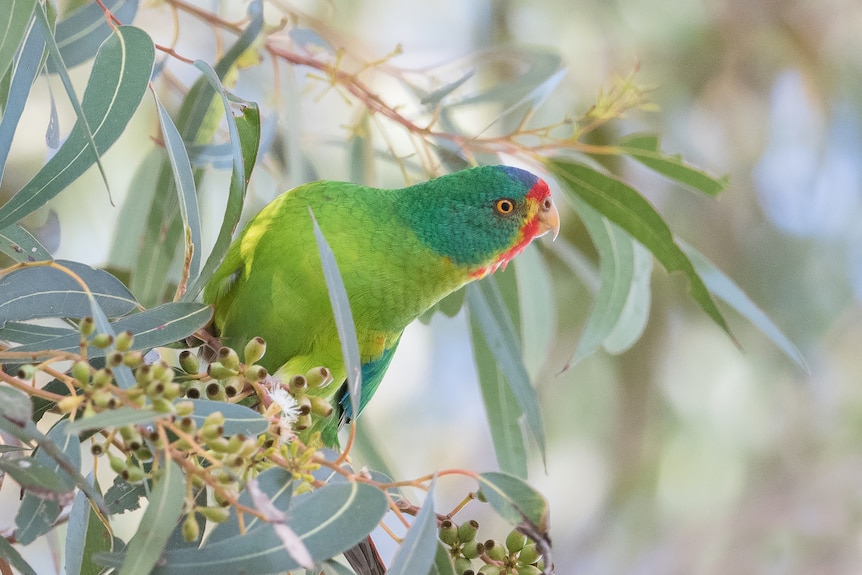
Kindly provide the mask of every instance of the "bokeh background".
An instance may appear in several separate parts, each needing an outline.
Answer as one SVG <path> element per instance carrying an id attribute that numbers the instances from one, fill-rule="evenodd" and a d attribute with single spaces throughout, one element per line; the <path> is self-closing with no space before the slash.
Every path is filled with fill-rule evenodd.
<path id="1" fill-rule="evenodd" d="M 561 374 L 590 310 L 590 292 L 574 273 L 549 256 L 556 301 L 554 344 L 536 378 L 550 439 L 546 467 L 533 455 L 529 481 L 548 497 L 558 574 L 856 574 L 862 564 L 862 325 L 859 307 L 862 284 L 862 4 L 854 0 L 500 0 L 347 0 L 271 3 L 302 15 L 331 46 L 344 47 L 355 61 L 373 61 L 402 48 L 385 66 L 406 72 L 459 59 L 475 51 L 521 43 L 559 50 L 569 71 L 536 114 L 537 123 L 582 114 L 602 91 L 637 67 L 636 83 L 647 88 L 657 111 L 633 111 L 598 135 L 610 141 L 635 130 L 660 133 L 665 149 L 731 181 L 727 190 L 715 200 L 680 189 L 627 162 L 613 166 L 655 204 L 677 234 L 711 258 L 755 300 L 802 350 L 811 372 L 802 371 L 743 319 L 726 310 L 739 348 L 687 298 L 684 282 L 655 268 L 650 321 L 640 341 L 620 357 L 599 352 Z M 429 326 L 411 326 L 382 388 L 360 421 L 400 479 L 448 468 L 494 469 L 495 461 L 471 359 L 466 319 L 436 316 Z M 298 68 L 282 76 L 278 100 L 265 72 L 244 71 L 237 91 L 279 112 L 279 127 L 289 126 L 318 177 L 338 179 L 351 175 L 343 144 L 355 115 L 336 91 L 327 91 Z M 98 265 L 109 264 L 118 210 L 110 206 L 95 173 L 52 203 L 60 232 L 56 255 Z M 17 190 L 45 159 L 40 130 L 47 125 L 47 90 L 41 84 L 23 122 L 0 195 Z M 106 165 L 118 202 L 133 189 L 134 165 L 156 131 L 151 103 L 146 103 L 132 128 L 109 154 Z M 184 17 L 177 51 L 187 56 L 211 58 L 214 42 L 210 29 L 193 18 Z M 291 171 L 281 180 L 261 167 L 255 176 L 250 203 L 258 206 L 310 174 Z M 160 41 L 170 40 L 163 4 L 145 4 L 134 21 Z M 573 212 L 564 212 L 563 235 L 593 258 L 584 230 Z M 371 82 L 391 104 L 403 97 L 403 88 L 382 73 Z M 399 186 L 400 172 L 383 159 L 375 164 L 375 183 Z M 198 1 L 200 7 L 239 18 L 244 1 Z M 451 484 L 440 497 L 440 511 L 452 506 L 471 485 Z M 169 64 L 174 79 L 187 83 L 194 75 L 187 66 Z M 203 204 L 211 221 L 218 220 L 216 200 Z M 207 185 L 222 186 L 217 174 Z"/>

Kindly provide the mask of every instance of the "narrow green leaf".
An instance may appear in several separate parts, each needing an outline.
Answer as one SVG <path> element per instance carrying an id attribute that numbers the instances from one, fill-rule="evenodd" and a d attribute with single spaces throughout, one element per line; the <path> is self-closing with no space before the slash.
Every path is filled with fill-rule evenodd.
<path id="1" fill-rule="evenodd" d="M 96 3 L 90 3 L 82 6 L 61 20 L 57 22 L 55 35 L 58 47 L 66 67 L 71 68 L 87 61 L 94 57 L 103 41 L 111 35 L 113 29 L 106 19 L 104 10 Z M 133 21 L 138 9 L 138 0 L 105 0 L 104 5 L 121 22 L 128 23 Z M 49 62 L 49 70 L 54 74 L 56 66 Z"/>
<path id="2" fill-rule="evenodd" d="M 35 461 L 31 458 L 0 458 L 0 468 L 20 485 L 27 493 L 37 493 L 39 498 L 54 501 L 59 501 L 64 504 L 72 500 L 72 485 L 47 466 Z M 33 542 L 31 538 L 17 538 L 25 543 Z M 20 534 L 21 528 L 20 524 L 18 530 Z"/>
<path id="3" fill-rule="evenodd" d="M 8 227 L 43 205 L 78 177 L 95 162 L 98 156 L 92 152 L 93 142 L 98 155 L 105 152 L 119 137 L 141 100 L 148 83 L 154 59 L 154 45 L 146 33 L 134 27 L 120 27 L 101 47 L 95 61 L 85 92 L 77 122 L 61 148 L 25 186 L 8 202 L 0 208 L 0 229 Z M 36 11 L 44 19 L 41 9 Z M 91 136 L 88 127 L 94 128 Z"/>
<path id="4" fill-rule="evenodd" d="M 433 565 L 437 549 L 437 519 L 434 509 L 433 497 L 434 491 L 434 483 L 433 479 L 424 503 L 398 548 L 387 571 L 387 575 L 411 575 L 428 572 Z"/>
<path id="5" fill-rule="evenodd" d="M 150 409 L 127 407 L 123 406 L 98 413 L 90 417 L 77 419 L 66 427 L 66 434 L 78 434 L 84 431 L 105 429 L 130 425 L 137 425 L 151 423 L 162 417 L 170 417 L 170 415 Z"/>
<path id="6" fill-rule="evenodd" d="M 145 148 L 142 144 L 136 154 L 142 157 L 134 172 L 131 180 L 135 183 L 135 193 L 127 195 L 121 206 L 110 248 L 107 267 L 128 270 L 134 266 L 141 251 L 141 246 L 135 239 L 143 237 L 146 220 L 140 216 L 148 211 L 154 200 L 158 179 L 163 161 L 161 148 L 153 146 L 144 154 Z"/>
<path id="7" fill-rule="evenodd" d="M 43 467 L 63 482 L 66 491 L 58 498 L 53 492 L 46 495 L 40 491 L 28 491 L 24 496 L 16 518 L 16 536 L 23 544 L 28 544 L 51 529 L 59 516 L 62 509 L 61 505 L 68 503 L 73 495 L 72 491 L 76 481 L 67 473 L 59 462 L 46 453 L 44 448 L 38 448 L 33 455 L 32 462 Z M 80 443 L 77 436 L 70 436 L 66 434 L 67 420 L 61 420 L 55 424 L 47 434 L 47 439 L 69 459 L 75 473 L 79 473 L 81 460 Z"/>
<path id="8" fill-rule="evenodd" d="M 474 68 L 469 70 L 459 78 L 452 82 L 434 90 L 421 98 L 420 103 L 427 106 L 434 106 L 438 104 L 447 96 L 456 90 L 474 76 L 476 69 Z"/>
<path id="9" fill-rule="evenodd" d="M 528 470 L 526 448 L 519 420 L 523 413 L 493 354 L 487 344 L 476 319 L 472 315 L 470 319 L 471 331 L 471 338 L 483 402 L 488 420 L 499 469 L 517 476 L 526 478 Z"/>
<path id="10" fill-rule="evenodd" d="M 697 271 L 713 294 L 724 301 L 759 329 L 789 358 L 804 372 L 811 373 L 804 357 L 797 347 L 791 341 L 747 295 L 747 294 L 702 254 L 690 245 L 680 241 L 681 247 L 688 255 Z"/>
<path id="11" fill-rule="evenodd" d="M 256 160 L 260 144 L 260 116 L 257 104 L 242 100 L 243 112 L 241 117 L 237 118 L 232 114 L 228 101 L 227 94 L 219 82 L 215 72 L 204 63 L 199 61 L 195 65 L 201 69 L 213 88 L 221 97 L 227 121 L 232 159 L 232 171 L 227 203 L 221 227 L 213 248 L 203 270 L 199 276 L 190 276 L 193 280 L 183 299 L 188 301 L 196 298 L 206 281 L 210 278 L 228 250 L 234 230 L 240 218 L 249 180 Z"/>
<path id="12" fill-rule="evenodd" d="M 8 87 L 8 93 L 3 108 L 3 115 L 0 124 L 0 176 L 2 176 L 15 133 L 23 111 L 27 103 L 32 84 L 42 68 L 42 60 L 45 49 L 45 43 L 41 28 L 32 23 L 27 26 L 22 48 L 5 78 L 11 76 L 11 80 Z M 10 226 L 0 224 L 0 231 Z"/>
<path id="13" fill-rule="evenodd" d="M 61 269 L 45 266 L 37 266 L 20 269 L 0 278 L 0 327 L 7 321 L 19 321 L 43 318 L 83 318 L 91 315 L 90 300 L 80 284 L 70 275 Z M 132 295 L 122 283 L 109 273 L 75 262 L 57 261 L 83 280 L 106 314 L 111 317 L 126 315 L 137 307 L 137 303 Z"/>
<path id="14" fill-rule="evenodd" d="M 10 69 L 15 55 L 21 42 L 25 35 L 36 5 L 36 0 L 8 0 L 0 4 L 0 76 L 4 75 Z"/>
<path id="15" fill-rule="evenodd" d="M 54 327 L 28 323 L 8 322 L 0 329 L 0 340 L 22 344 L 38 343 L 61 336 L 67 336 L 76 334 L 80 337 L 77 331 L 67 328 Z"/>
<path id="16" fill-rule="evenodd" d="M 129 542 L 119 575 L 133 575 L 151 572 L 159 559 L 174 527 L 182 514 L 185 491 L 185 479 L 181 469 L 172 459 L 163 463 L 163 471 L 149 498 L 149 503 L 142 518 L 137 531 Z"/>
<path id="17" fill-rule="evenodd" d="M 347 376 L 347 382 L 350 396 L 351 414 L 358 414 L 361 400 L 361 364 L 357 338 L 352 315 L 347 295 L 334 255 L 325 238 L 309 206 L 309 213 L 312 220 L 317 247 L 320 255 L 325 280 L 340 342 Z"/>
<path id="18" fill-rule="evenodd" d="M 130 331 L 135 336 L 132 349 L 139 350 L 147 350 L 181 340 L 205 325 L 212 317 L 212 307 L 204 304 L 177 302 L 167 304 L 122 318 L 110 324 L 114 332 Z M 8 351 L 19 351 L 38 352 L 46 349 L 71 351 L 78 349 L 79 335 L 75 333 L 68 336 L 62 336 L 48 340 L 43 340 L 35 344 L 19 345 Z M 89 346 L 88 357 L 92 358 L 105 356 L 105 350 Z M 0 359 L 4 353 L 0 351 Z"/>
<path id="19" fill-rule="evenodd" d="M 34 569 L 26 562 L 17 550 L 5 537 L 0 537 L 0 558 L 4 559 L 14 568 L 18 571 L 20 575 L 38 575 Z"/>
<path id="20" fill-rule="evenodd" d="M 130 287 L 142 303 L 149 307 L 162 300 L 165 280 L 176 257 L 178 242 L 182 240 L 180 223 L 176 217 L 176 201 L 170 167 L 164 163 L 157 180 L 154 198 L 149 206 L 142 238 L 123 238 L 141 247 L 132 272 Z M 176 117 L 176 126 L 185 142 L 193 145 L 209 142 L 217 131 L 221 112 L 227 116 L 229 131 L 234 120 L 229 108 L 219 111 L 216 99 L 217 95 L 206 75 L 202 75 L 191 87 Z M 237 60 L 255 41 L 263 27 L 263 12 L 260 0 L 254 0 L 248 4 L 249 22 L 239 39 L 225 54 L 215 66 L 216 75 L 222 79 L 234 66 Z M 188 299 L 194 298 L 203 286 L 202 282 L 192 282 Z M 217 262 L 207 269 L 210 275 L 217 266 Z M 232 206 L 236 201 L 231 193 L 228 204 Z M 196 171 L 196 177 L 200 177 L 200 171 Z M 249 172 L 252 166 L 245 166 Z"/>
<path id="21" fill-rule="evenodd" d="M 651 303 L 651 277 L 653 266 L 653 259 L 652 254 L 637 242 L 633 242 L 634 272 L 630 286 L 629 292 L 622 309 L 617 323 L 602 343 L 605 350 L 612 354 L 620 354 L 629 349 L 641 336 L 648 322 Z"/>
<path id="22" fill-rule="evenodd" d="M 12 258 L 15 262 L 29 262 L 42 261 L 51 259 L 51 254 L 31 233 L 17 224 L 0 230 L 0 252 L 4 253 Z"/>
<path id="23" fill-rule="evenodd" d="M 486 280 L 467 285 L 467 297 L 471 318 L 475 319 L 485 340 L 494 356 L 526 418 L 527 425 L 536 441 L 543 461 L 546 462 L 546 445 L 544 427 L 537 393 L 530 383 L 529 376 L 523 363 L 517 333 L 509 316 L 504 302 L 494 281 L 490 281 Z"/>
<path id="24" fill-rule="evenodd" d="M 624 139 L 619 146 L 623 153 L 631 157 L 651 169 L 681 184 L 685 187 L 714 196 L 724 190 L 728 184 L 728 178 L 717 178 L 710 175 L 685 163 L 680 156 L 670 156 L 661 152 L 658 136 L 653 134 L 635 134 Z"/>
<path id="25" fill-rule="evenodd" d="M 102 571 L 101 567 L 92 563 L 91 558 L 95 553 L 110 552 L 113 546 L 113 537 L 93 509 L 83 492 L 79 492 L 76 496 L 69 515 L 68 526 L 65 542 L 65 575 L 98 575 Z M 98 482 L 93 482 L 93 487 L 96 491 L 100 491 Z M 87 481 L 94 481 L 92 473 L 87 477 Z"/>
<path id="26" fill-rule="evenodd" d="M 500 516 L 514 526 L 519 526 L 526 522 L 532 525 L 539 533 L 547 534 L 549 526 L 549 512 L 547 500 L 538 492 L 523 480 L 508 474 L 497 472 L 487 472 L 479 475 L 482 493 L 487 500 Z"/>
<path id="27" fill-rule="evenodd" d="M 566 364 L 565 369 L 587 357 L 598 349 L 617 324 L 626 302 L 634 275 L 634 249 L 631 237 L 593 209 L 588 203 L 579 196 L 575 195 L 571 198 L 599 254 L 600 262 L 600 286 L 590 315 L 579 342 L 572 356 Z"/>
<path id="28" fill-rule="evenodd" d="M 191 401 L 194 405 L 194 411 L 191 416 L 200 428 L 207 416 L 214 412 L 221 412 L 225 418 L 223 426 L 225 437 L 240 434 L 248 436 L 254 436 L 264 433 L 269 427 L 269 420 L 258 412 L 243 405 L 230 403 L 206 400 L 191 400 L 185 399 L 181 401 Z"/>
<path id="29" fill-rule="evenodd" d="M 514 268 L 518 295 L 518 307 L 520 311 L 520 329 L 524 361 L 529 373 L 534 377 L 538 376 L 547 359 L 554 340 L 556 315 L 554 308 L 554 297 L 550 273 L 536 245 L 531 243 L 512 264 Z"/>
<path id="30" fill-rule="evenodd" d="M 201 257 L 200 253 L 202 249 L 200 221 L 194 177 L 189 159 L 182 138 L 172 120 L 160 101 L 156 100 L 157 108 L 165 149 L 172 169 L 182 221 L 187 234 L 186 247 L 186 259 L 189 263 L 189 278 L 196 278 L 199 272 Z"/>
<path id="31" fill-rule="evenodd" d="M 437 541 L 435 558 L 433 566 L 428 575 L 457 575 L 454 567 L 452 558 L 448 547 L 444 546 L 441 541 Z"/>
<path id="32" fill-rule="evenodd" d="M 385 496 L 381 491 L 367 484 L 351 483 L 341 483 L 325 486 L 309 494 L 293 498 L 288 512 L 288 525 L 305 545 L 316 563 L 335 556 L 352 547 L 374 529 L 388 508 Z M 248 528 L 246 535 L 239 535 L 221 540 L 215 545 L 205 544 L 201 549 L 184 549 L 164 552 L 163 561 L 153 570 L 153 575 L 210 575 L 214 573 L 241 573 L 248 575 L 279 573 L 298 568 L 285 549 L 270 525 L 262 523 Z M 116 565 L 116 557 L 103 557 L 105 565 Z"/>
<path id="33" fill-rule="evenodd" d="M 547 166 L 570 193 L 579 196 L 603 215 L 622 228 L 652 252 L 669 273 L 679 271 L 689 280 L 689 293 L 700 306 L 729 336 L 733 337 L 724 318 L 716 306 L 706 286 L 683 251 L 679 247 L 666 223 L 650 204 L 635 190 L 620 180 L 578 163 L 558 158 L 547 160 Z"/>

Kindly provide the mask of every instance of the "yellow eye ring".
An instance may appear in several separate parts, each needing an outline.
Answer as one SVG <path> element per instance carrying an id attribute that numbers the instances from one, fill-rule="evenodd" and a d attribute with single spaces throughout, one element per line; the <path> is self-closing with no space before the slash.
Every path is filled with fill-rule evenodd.
<path id="1" fill-rule="evenodd" d="M 515 205 L 513 201 L 509 199 L 503 198 L 505 199 L 500 199 L 495 202 L 495 209 L 499 214 L 504 215 L 508 215 L 512 213 L 515 209 Z"/>

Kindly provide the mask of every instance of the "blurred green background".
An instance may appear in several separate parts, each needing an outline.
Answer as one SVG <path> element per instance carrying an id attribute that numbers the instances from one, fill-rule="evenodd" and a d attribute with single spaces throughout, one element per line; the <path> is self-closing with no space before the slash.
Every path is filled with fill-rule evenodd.
<path id="1" fill-rule="evenodd" d="M 352 57 L 371 61 L 402 48 L 385 66 L 420 76 L 422 68 L 513 43 L 559 49 L 569 72 L 535 115 L 537 124 L 582 114 L 602 90 L 639 67 L 635 82 L 647 88 L 657 112 L 635 111 L 595 136 L 610 142 L 634 130 L 660 133 L 663 147 L 714 173 L 729 175 L 730 187 L 716 200 L 689 193 L 628 162 L 613 166 L 655 204 L 678 235 L 712 259 L 754 299 L 801 349 L 811 368 L 804 374 L 753 327 L 728 310 L 728 317 L 742 351 L 687 298 L 684 282 L 655 268 L 650 321 L 640 342 L 619 357 L 600 352 L 560 374 L 575 345 L 592 301 L 582 282 L 551 256 L 556 302 L 556 339 L 537 381 L 549 436 L 547 472 L 535 456 L 529 480 L 549 498 L 558 574 L 857 573 L 862 563 L 862 386 L 862 326 L 857 300 L 862 297 L 862 159 L 862 4 L 855 0 L 672 0 L 537 0 L 471 1 L 335 0 L 282 3 L 312 22 L 331 45 L 346 47 Z M 495 461 L 470 357 L 466 320 L 437 316 L 430 326 L 412 325 L 379 392 L 360 422 L 374 436 L 400 479 L 447 468 L 494 469 Z M 313 161 L 316 177 L 338 179 L 350 176 L 343 145 L 355 116 L 339 95 L 307 79 L 303 69 L 284 74 L 278 101 L 264 66 L 244 72 L 237 91 L 277 111 Z M 90 174 L 53 203 L 61 232 L 56 256 L 106 265 L 118 210 L 110 207 L 97 174 Z M 155 129 L 150 102 L 139 111 L 139 122 L 108 155 L 106 167 L 118 201 L 133 190 L 134 168 Z M 44 161 L 45 91 L 33 101 L 22 124 L 33 127 L 31 152 L 13 149 L 3 193 L 17 189 Z M 213 36 L 203 23 L 184 16 L 178 52 L 191 57 L 211 57 Z M 251 210 L 310 175 L 290 172 L 286 182 L 269 176 L 265 165 L 257 169 L 250 198 Z M 164 5 L 143 5 L 135 22 L 163 43 L 171 38 Z M 593 257 L 586 235 L 572 210 L 564 211 L 563 235 Z M 199 1 L 201 7 L 237 17 L 244 13 L 244 1 Z M 397 169 L 383 160 L 376 165 L 376 184 L 401 185 Z M 381 76 L 375 87 L 389 103 L 398 103 L 403 88 Z M 437 510 L 445 512 L 471 486 L 450 485 Z M 183 82 L 193 76 L 188 67 L 169 65 Z M 218 219 L 218 202 L 204 203 L 209 219 Z"/>

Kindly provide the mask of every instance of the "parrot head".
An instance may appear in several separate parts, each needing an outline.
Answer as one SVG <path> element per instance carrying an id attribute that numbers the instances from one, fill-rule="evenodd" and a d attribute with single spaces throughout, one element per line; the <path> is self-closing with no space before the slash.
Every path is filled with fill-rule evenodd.
<path id="1" fill-rule="evenodd" d="M 466 269 L 470 279 L 479 279 L 503 267 L 534 239 L 552 231 L 554 239 L 559 231 L 560 222 L 559 215 L 546 182 L 528 171 L 506 166 L 483 166 L 441 177 L 416 187 L 421 190 L 421 197 L 414 203 L 415 209 L 408 205 L 406 215 L 420 239 L 439 254 L 449 258 L 453 263 Z"/>

